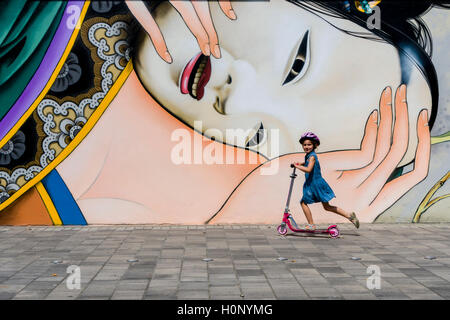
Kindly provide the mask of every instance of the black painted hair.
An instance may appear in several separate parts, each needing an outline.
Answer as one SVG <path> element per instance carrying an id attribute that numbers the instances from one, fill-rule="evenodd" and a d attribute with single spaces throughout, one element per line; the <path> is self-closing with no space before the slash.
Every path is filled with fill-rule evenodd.
<path id="1" fill-rule="evenodd" d="M 450 9 L 449 1 L 411 0 L 382 0 L 378 5 L 381 11 L 381 29 L 368 29 L 367 24 L 368 14 L 357 10 L 353 0 L 347 2 L 352 3 L 348 12 L 344 5 L 346 1 L 313 1 L 285 0 L 317 15 L 346 19 L 368 30 L 368 33 L 359 33 L 341 29 L 334 25 L 338 29 L 348 34 L 358 37 L 376 41 L 384 41 L 393 45 L 399 52 L 402 74 L 402 83 L 408 84 L 411 70 L 415 66 L 421 73 L 427 82 L 430 89 L 432 100 L 431 113 L 429 121 L 430 131 L 435 121 L 438 108 L 439 95 L 437 74 L 431 59 L 433 48 L 432 36 L 426 24 L 420 17 L 434 7 Z M 132 27 L 134 36 L 131 40 L 131 48 L 135 47 L 136 36 L 140 25 L 134 20 Z M 156 0 L 151 2 L 145 2 L 150 12 L 163 1 Z"/>
<path id="2" fill-rule="evenodd" d="M 443 1 L 415 0 L 383 0 L 378 4 L 381 14 L 381 29 L 369 29 L 367 25 L 367 20 L 370 15 L 358 10 L 354 4 L 355 1 L 348 1 L 351 5 L 348 11 L 344 5 L 346 1 L 310 1 L 286 0 L 314 14 L 319 14 L 336 18 L 347 19 L 368 30 L 368 32 L 364 34 L 341 29 L 337 26 L 333 26 L 346 33 L 354 36 L 376 41 L 384 41 L 393 45 L 399 52 L 402 74 L 402 83 L 408 84 L 412 67 L 416 67 L 424 77 L 428 84 L 432 98 L 432 108 L 429 121 L 430 131 L 434 123 L 437 115 L 439 97 L 438 82 L 436 71 L 431 60 L 433 49 L 432 36 L 426 24 L 420 17 L 434 7 L 450 9 L 450 4 Z"/>

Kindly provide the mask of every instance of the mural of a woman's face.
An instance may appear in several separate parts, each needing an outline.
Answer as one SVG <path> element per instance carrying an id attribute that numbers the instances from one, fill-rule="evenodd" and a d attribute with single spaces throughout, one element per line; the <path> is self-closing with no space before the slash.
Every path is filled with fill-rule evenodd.
<path id="1" fill-rule="evenodd" d="M 231 21 L 220 12 L 219 6 L 214 2 L 210 3 L 211 13 L 219 39 L 222 58 L 203 61 L 196 40 L 175 10 L 168 4 L 159 5 L 154 14 L 173 58 L 173 64 L 167 64 L 157 54 L 148 36 L 143 31 L 134 64 L 140 79 L 148 91 L 170 112 L 194 128 L 194 121 L 202 121 L 202 130 L 217 129 L 222 133 L 224 142 L 235 145 L 235 140 L 227 139 L 226 129 L 244 129 L 248 136 L 237 144 L 260 152 L 269 158 L 283 154 L 302 151 L 298 141 L 302 133 L 313 130 L 322 140 L 319 152 L 359 148 L 368 116 L 378 105 L 380 94 L 387 85 L 395 90 L 401 83 L 401 72 L 398 52 L 393 46 L 381 41 L 373 41 L 352 36 L 337 29 L 330 22 L 344 29 L 374 35 L 353 23 L 345 20 L 321 17 L 285 1 L 265 2 L 234 2 L 233 6 L 238 17 L 237 21 Z M 420 109 L 431 107 L 431 96 L 423 78 L 417 71 L 413 71 L 408 88 L 408 95 L 410 122 L 410 142 L 408 152 L 403 160 L 403 164 L 413 159 L 417 141 L 415 127 Z M 260 128 L 266 128 L 264 137 L 260 137 L 255 136 Z"/>

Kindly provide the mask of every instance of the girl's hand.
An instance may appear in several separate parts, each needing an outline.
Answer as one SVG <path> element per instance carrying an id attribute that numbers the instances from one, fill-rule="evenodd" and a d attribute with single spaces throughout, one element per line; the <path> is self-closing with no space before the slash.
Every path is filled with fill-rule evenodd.
<path id="1" fill-rule="evenodd" d="M 407 151 L 409 134 L 408 107 L 406 99 L 406 84 L 396 90 L 394 108 L 391 89 L 387 87 L 382 94 L 379 105 L 380 119 L 378 124 L 378 112 L 373 110 L 366 123 L 365 130 L 360 149 L 324 153 L 317 155 L 322 168 L 322 174 L 337 196 L 329 202 L 349 212 L 355 211 L 361 222 L 372 222 L 381 214 L 412 188 L 426 178 L 428 172 L 431 144 L 428 123 L 428 110 L 424 109 L 419 114 L 417 120 L 417 130 L 418 142 L 415 156 L 414 169 L 390 181 L 386 182 L 398 165 Z M 298 158 L 299 154 L 288 154 L 266 163 L 246 178 L 230 197 L 230 199 L 210 223 L 220 223 L 228 221 L 247 223 L 277 223 L 280 217 L 281 208 L 287 196 L 289 169 L 287 164 Z M 343 218 L 325 211 L 321 205 L 311 206 L 316 221 L 323 223 L 334 222 L 348 222 Z M 300 212 L 299 223 L 304 218 L 298 205 L 302 192 L 293 192 L 290 210 Z M 279 161 L 277 175 L 261 175 L 260 168 L 271 166 L 271 161 Z M 302 177 L 301 174 L 296 180 L 297 188 L 301 191 Z M 393 120 L 393 107 L 395 110 L 395 119 Z"/>
<path id="2" fill-rule="evenodd" d="M 210 14 L 208 1 L 187 1 L 171 0 L 170 3 L 179 13 L 192 33 L 197 39 L 200 49 L 204 55 L 208 56 L 212 53 L 217 58 L 221 57 L 220 49 L 218 43 L 218 38 Z M 159 56 L 168 63 L 172 63 L 172 58 L 168 50 L 162 34 L 158 26 L 143 1 L 128 0 L 126 3 L 133 14 L 145 30 L 151 39 Z M 229 0 L 220 0 L 219 5 L 226 16 L 230 19 L 235 20 L 236 16 Z"/>

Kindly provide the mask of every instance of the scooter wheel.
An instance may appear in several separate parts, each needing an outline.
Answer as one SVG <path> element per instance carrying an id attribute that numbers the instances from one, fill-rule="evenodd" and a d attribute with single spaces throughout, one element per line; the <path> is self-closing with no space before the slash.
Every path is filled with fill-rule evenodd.
<path id="1" fill-rule="evenodd" d="M 279 225 L 277 229 L 278 233 L 281 235 L 285 235 L 287 234 L 287 230 L 286 226 L 280 225 Z"/>
<path id="2" fill-rule="evenodd" d="M 332 227 L 334 228 L 330 228 L 328 231 L 330 235 L 332 238 L 336 238 L 338 237 L 340 233 L 338 228 Z"/>

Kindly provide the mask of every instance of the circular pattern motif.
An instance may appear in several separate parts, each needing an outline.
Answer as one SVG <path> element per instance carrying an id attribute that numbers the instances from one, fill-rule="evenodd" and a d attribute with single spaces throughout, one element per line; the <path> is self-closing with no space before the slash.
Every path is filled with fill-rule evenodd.
<path id="1" fill-rule="evenodd" d="M 12 160 L 16 160 L 20 158 L 24 153 L 26 149 L 25 144 L 25 135 L 22 131 L 18 131 L 0 150 L 0 165 L 9 165 Z"/>

